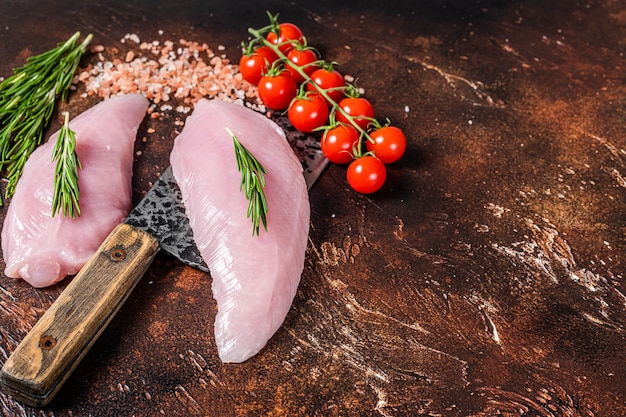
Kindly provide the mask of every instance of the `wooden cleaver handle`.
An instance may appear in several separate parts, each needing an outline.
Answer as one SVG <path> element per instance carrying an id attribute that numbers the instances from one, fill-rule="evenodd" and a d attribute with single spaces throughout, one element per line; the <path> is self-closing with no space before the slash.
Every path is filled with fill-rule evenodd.
<path id="1" fill-rule="evenodd" d="M 8 359 L 0 371 L 0 384 L 3 390 L 27 405 L 43 407 L 50 401 L 114 316 L 151 263 L 158 250 L 158 241 L 148 233 L 129 225 L 121 224 L 115 228 L 96 252 L 27 335 Z"/>

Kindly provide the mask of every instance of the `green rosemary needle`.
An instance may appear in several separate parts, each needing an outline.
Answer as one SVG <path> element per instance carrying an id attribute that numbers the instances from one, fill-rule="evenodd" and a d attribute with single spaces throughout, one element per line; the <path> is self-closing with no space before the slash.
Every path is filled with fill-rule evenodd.
<path id="1" fill-rule="evenodd" d="M 59 43 L 56 47 L 39 55 L 29 57 L 24 66 L 14 69 L 14 74 L 0 83 L 0 171 L 6 171 L 8 181 L 5 192 L 5 198 L 10 198 L 23 171 L 24 165 L 36 147 L 43 142 L 44 130 L 49 124 L 57 98 L 66 99 L 81 57 L 92 38 L 90 33 L 81 44 L 76 44 L 81 33 L 77 32 L 64 43 Z M 4 203 L 0 195 L 0 206 Z"/>
<path id="2" fill-rule="evenodd" d="M 233 139 L 238 170 L 242 176 L 240 187 L 240 191 L 243 191 L 248 201 L 247 217 L 251 219 L 253 226 L 252 234 L 258 236 L 261 222 L 266 232 L 267 230 L 267 219 L 266 219 L 268 208 L 264 190 L 266 184 L 265 179 L 266 170 L 258 161 L 239 141 L 230 129 L 226 129 Z"/>
<path id="3" fill-rule="evenodd" d="M 74 218 L 80 215 L 80 210 L 79 201 L 80 193 L 78 181 L 78 169 L 82 169 L 80 161 L 76 152 L 76 140 L 75 133 L 69 126 L 69 113 L 64 111 L 64 124 L 60 130 L 53 150 L 52 161 L 56 161 L 52 207 L 52 216 L 62 211 L 65 216 Z"/>

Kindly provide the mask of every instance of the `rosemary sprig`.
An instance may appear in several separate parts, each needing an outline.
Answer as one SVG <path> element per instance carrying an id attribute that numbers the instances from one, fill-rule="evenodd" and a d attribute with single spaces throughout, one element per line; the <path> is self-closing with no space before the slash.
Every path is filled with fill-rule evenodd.
<path id="1" fill-rule="evenodd" d="M 0 83 L 0 171 L 6 171 L 8 182 L 5 192 L 5 198 L 10 198 L 23 171 L 24 165 L 36 147 L 43 142 L 44 130 L 49 124 L 57 98 L 65 100 L 81 57 L 92 38 L 90 33 L 81 44 L 76 44 L 81 33 L 77 32 L 64 43 L 59 43 L 56 47 L 39 55 L 29 57 L 23 67 L 14 69 L 14 74 Z M 0 195 L 0 206 L 4 203 Z"/>
<path id="2" fill-rule="evenodd" d="M 233 139 L 238 170 L 242 175 L 240 186 L 240 191 L 243 191 L 248 201 L 247 217 L 251 218 L 253 226 L 252 234 L 258 236 L 261 222 L 266 232 L 267 230 L 267 217 L 268 206 L 264 191 L 264 188 L 266 184 L 264 175 L 267 173 L 265 169 L 253 155 L 241 144 L 237 138 L 229 128 L 226 129 Z"/>
<path id="3" fill-rule="evenodd" d="M 76 140 L 75 133 L 69 126 L 69 113 L 64 111 L 64 123 L 59 133 L 53 150 L 52 161 L 56 161 L 52 207 L 52 216 L 62 211 L 65 216 L 74 218 L 80 215 L 80 209 L 79 202 L 80 192 L 78 182 L 78 169 L 83 169 L 76 151 Z"/>

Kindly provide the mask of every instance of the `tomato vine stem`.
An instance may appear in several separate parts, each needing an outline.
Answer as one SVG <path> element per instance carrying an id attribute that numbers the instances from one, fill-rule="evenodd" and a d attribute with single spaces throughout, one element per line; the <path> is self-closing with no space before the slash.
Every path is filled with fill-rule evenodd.
<path id="1" fill-rule="evenodd" d="M 374 141 L 366 130 L 361 127 L 356 121 L 352 115 L 348 114 L 335 100 L 331 98 L 327 91 L 312 80 L 310 76 L 305 72 L 303 68 L 297 65 L 291 65 L 291 68 L 304 78 L 303 84 L 311 84 L 315 89 L 331 106 L 331 111 L 339 112 L 349 123 L 349 124 L 359 132 L 359 144 L 357 152 L 354 156 L 358 158 L 362 156 L 361 151 L 361 146 L 363 138 L 373 143 Z M 259 29 L 248 28 L 248 32 L 254 37 L 255 42 L 260 42 L 271 49 L 278 56 L 278 60 L 289 66 L 289 59 L 280 49 L 281 44 L 275 44 L 266 39 L 265 33 L 270 30 L 272 25 Z"/>

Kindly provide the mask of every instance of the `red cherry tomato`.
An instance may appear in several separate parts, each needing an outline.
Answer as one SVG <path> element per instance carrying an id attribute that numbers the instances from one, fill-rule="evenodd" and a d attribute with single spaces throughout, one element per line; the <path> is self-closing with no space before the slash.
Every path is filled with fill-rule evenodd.
<path id="1" fill-rule="evenodd" d="M 258 94 L 263 103 L 269 108 L 275 110 L 284 110 L 288 108 L 290 103 L 297 96 L 297 86 L 295 81 L 287 71 L 284 71 L 277 75 L 267 75 L 261 78 L 258 87 Z"/>
<path id="2" fill-rule="evenodd" d="M 344 97 L 344 93 L 343 89 L 346 85 L 342 75 L 337 70 L 325 68 L 319 68 L 311 74 L 312 81 L 326 91 L 327 89 L 327 94 L 336 102 L 340 101 Z M 314 86 L 310 84 L 307 84 L 307 90 L 317 90 Z"/>
<path id="3" fill-rule="evenodd" d="M 367 140 L 366 145 L 367 150 L 371 152 L 385 164 L 389 164 L 395 162 L 401 158 L 405 152 L 406 148 L 406 138 L 402 130 L 394 126 L 385 126 L 373 131 L 370 135 L 374 142 Z"/>
<path id="4" fill-rule="evenodd" d="M 299 27 L 292 23 L 282 23 L 278 25 L 278 33 L 271 31 L 267 34 L 266 39 L 273 44 L 278 46 L 281 52 L 286 53 L 294 47 L 294 42 L 292 43 L 291 41 L 303 42 L 303 33 Z"/>
<path id="5" fill-rule="evenodd" d="M 366 130 L 368 125 L 374 117 L 374 107 L 368 100 L 362 97 L 345 97 L 338 104 L 340 108 L 344 110 L 348 115 L 352 116 L 357 125 L 359 125 L 362 129 Z M 344 123 L 348 123 L 348 119 L 341 112 L 337 111 L 336 114 L 336 120 Z"/>
<path id="6" fill-rule="evenodd" d="M 372 156 L 366 155 L 355 160 L 348 166 L 347 173 L 347 179 L 350 186 L 356 191 L 363 194 L 369 194 L 379 190 L 383 185 L 386 179 L 386 168 L 383 162 Z"/>
<path id="7" fill-rule="evenodd" d="M 326 130 L 324 133 L 321 140 L 321 149 L 323 154 L 332 162 L 338 164 L 345 164 L 354 161 L 353 150 L 358 144 L 360 136 L 357 130 L 351 126 L 345 125 L 337 125 L 339 126 Z"/>
<path id="8" fill-rule="evenodd" d="M 289 61 L 285 64 L 287 69 L 298 83 L 302 83 L 304 79 L 294 68 L 294 66 L 300 67 L 309 77 L 317 68 L 313 63 L 319 59 L 314 49 L 310 48 L 300 48 L 296 47 L 288 52 L 287 57 Z"/>
<path id="9" fill-rule="evenodd" d="M 279 58 L 273 50 L 266 46 L 262 46 L 255 49 L 250 54 L 243 54 L 239 63 L 239 69 L 244 79 L 253 85 L 257 85 L 269 66 Z"/>
<path id="10" fill-rule="evenodd" d="M 307 133 L 311 132 L 327 123 L 329 115 L 329 109 L 322 97 L 317 94 L 313 93 L 300 98 L 296 98 L 289 107 L 288 113 L 288 117 L 293 127 L 300 131 Z"/>

